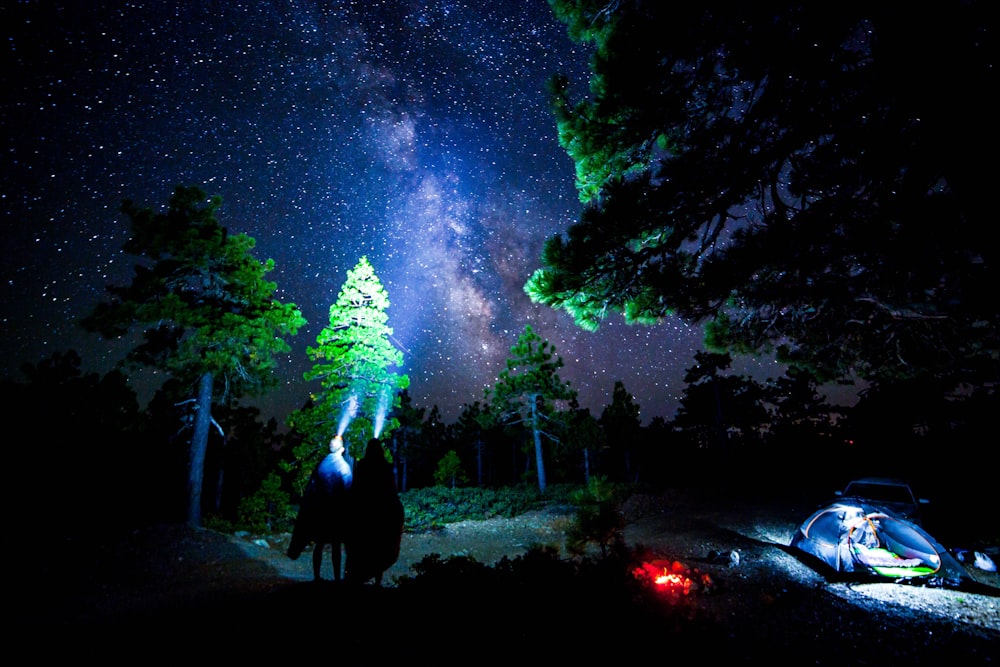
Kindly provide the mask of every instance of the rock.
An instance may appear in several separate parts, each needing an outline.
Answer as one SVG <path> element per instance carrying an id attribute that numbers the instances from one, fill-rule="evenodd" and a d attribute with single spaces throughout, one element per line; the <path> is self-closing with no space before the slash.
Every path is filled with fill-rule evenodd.
<path id="1" fill-rule="evenodd" d="M 707 560 L 712 563 L 726 565 L 732 568 L 738 567 L 741 562 L 741 558 L 739 552 L 735 550 L 714 550 L 710 552 Z"/>
<path id="2" fill-rule="evenodd" d="M 997 567 L 994 561 L 989 556 L 982 552 L 976 551 L 974 554 L 974 566 L 979 569 L 989 572 L 997 572 Z"/>

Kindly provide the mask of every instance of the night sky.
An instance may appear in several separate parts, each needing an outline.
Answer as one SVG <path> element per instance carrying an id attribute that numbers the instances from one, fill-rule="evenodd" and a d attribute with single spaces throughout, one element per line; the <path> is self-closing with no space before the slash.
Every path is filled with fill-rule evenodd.
<path id="1" fill-rule="evenodd" d="M 129 283 L 133 260 L 120 251 L 128 235 L 128 219 L 118 211 L 123 198 L 162 211 L 176 185 L 194 185 L 223 198 L 219 223 L 257 239 L 257 259 L 273 258 L 280 300 L 297 304 L 309 322 L 292 341 L 293 353 L 282 359 L 283 386 L 261 406 L 280 420 L 320 385 L 301 379 L 310 362 L 304 349 L 315 342 L 349 270 L 366 254 L 390 295 L 389 323 L 403 355 L 415 406 L 437 406 L 448 423 L 492 385 L 526 323 L 554 346 L 566 363 L 560 375 L 579 391 L 581 405 L 599 417 L 619 379 L 634 396 L 643 420 L 675 413 L 686 369 L 701 346 L 701 329 L 670 320 L 656 327 L 629 326 L 615 315 L 594 334 L 575 327 L 567 314 L 532 304 L 521 288 L 538 264 L 544 240 L 574 223 L 581 209 L 573 184 L 574 164 L 559 146 L 545 91 L 546 78 L 560 71 L 586 92 L 588 47 L 571 44 L 544 0 L 500 2 L 409 2 L 402 0 L 339 2 L 74 2 L 59 10 L 47 2 L 6 3 L 0 11 L 5 34 L 2 72 L 3 218 L 2 308 L 4 377 L 21 380 L 18 367 L 73 348 L 83 357 L 85 370 L 107 371 L 126 349 L 81 332 L 77 321 L 105 296 L 104 285 Z M 768 371 L 752 360 L 734 365 L 763 378 Z M 149 370 L 135 378 L 139 388 L 162 380 Z"/>

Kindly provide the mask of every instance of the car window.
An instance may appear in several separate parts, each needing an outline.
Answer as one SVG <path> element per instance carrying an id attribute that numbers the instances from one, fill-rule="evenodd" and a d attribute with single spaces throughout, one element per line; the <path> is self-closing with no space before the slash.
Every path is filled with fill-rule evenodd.
<path id="1" fill-rule="evenodd" d="M 876 500 L 882 500 L 887 502 L 915 504 L 914 498 L 907 488 L 902 486 L 860 483 L 856 484 L 850 484 L 845 491 L 845 495 L 866 498 Z"/>

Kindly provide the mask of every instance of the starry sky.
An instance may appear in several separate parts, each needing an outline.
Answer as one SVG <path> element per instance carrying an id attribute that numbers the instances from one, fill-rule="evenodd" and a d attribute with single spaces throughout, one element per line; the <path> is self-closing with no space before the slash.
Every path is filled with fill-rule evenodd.
<path id="1" fill-rule="evenodd" d="M 701 345 L 701 329 L 671 320 L 654 327 L 631 326 L 613 316 L 595 333 L 579 330 L 567 315 L 530 302 L 522 286 L 539 261 L 544 239 L 571 226 L 579 214 L 572 161 L 559 146 L 544 84 L 556 72 L 569 74 L 579 96 L 587 90 L 589 47 L 572 44 L 544 0 L 499 2 L 378 0 L 308 1 L 94 2 L 5 2 L 2 103 L 4 260 L 0 295 L 4 377 L 22 380 L 18 367 L 73 348 L 83 357 L 84 370 L 105 372 L 127 349 L 82 332 L 77 321 L 105 296 L 105 285 L 129 283 L 134 260 L 120 251 L 128 236 L 128 219 L 118 211 L 123 198 L 162 211 L 176 185 L 195 185 L 223 199 L 219 223 L 255 238 L 257 259 L 274 259 L 279 300 L 298 304 L 309 323 L 291 342 L 294 351 L 282 360 L 281 387 L 259 405 L 281 421 L 319 386 L 302 380 L 314 342 L 350 269 L 366 255 L 390 296 L 389 319 L 416 407 L 437 406 L 448 423 L 492 385 L 526 323 L 553 345 L 566 364 L 560 374 L 579 392 L 580 404 L 599 417 L 618 380 L 633 395 L 645 424 L 654 416 L 672 417 L 683 388 L 683 376 Z M 766 361 L 738 360 L 734 369 L 762 376 L 778 373 Z M 134 376 L 138 388 L 155 385 L 161 378 L 149 370 Z"/>

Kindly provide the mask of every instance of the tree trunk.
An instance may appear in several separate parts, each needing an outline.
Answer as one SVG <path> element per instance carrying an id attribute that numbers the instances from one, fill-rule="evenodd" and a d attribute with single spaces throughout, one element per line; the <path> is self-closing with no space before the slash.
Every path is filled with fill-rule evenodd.
<path id="1" fill-rule="evenodd" d="M 537 402 L 532 399 L 531 408 L 531 420 L 536 462 L 538 482 L 540 492 L 544 493 L 546 489 L 546 478 L 543 457 L 541 434 L 539 426 L 539 417 L 537 413 Z"/>
<path id="2" fill-rule="evenodd" d="M 221 448 L 221 452 L 218 458 L 219 459 L 216 486 L 212 508 L 215 513 L 221 513 L 223 498 L 223 491 L 226 463 L 226 451 L 227 439 L 223 434 Z"/>
<path id="3" fill-rule="evenodd" d="M 211 420 L 211 407 L 214 376 L 210 371 L 201 376 L 198 393 L 194 429 L 191 441 L 190 452 L 188 486 L 189 495 L 188 508 L 188 525 L 198 529 L 201 525 L 201 503 L 204 469 L 209 431 Z"/>

